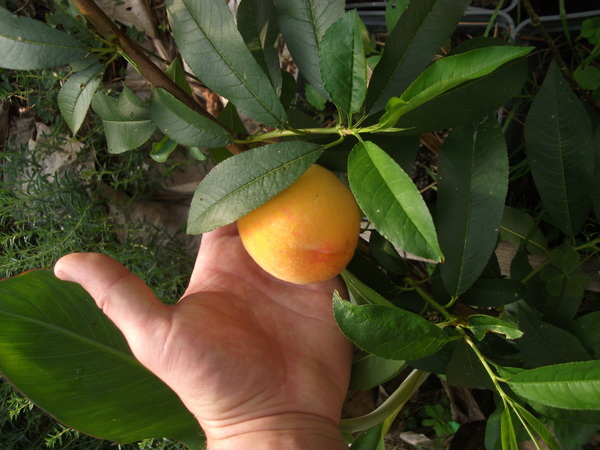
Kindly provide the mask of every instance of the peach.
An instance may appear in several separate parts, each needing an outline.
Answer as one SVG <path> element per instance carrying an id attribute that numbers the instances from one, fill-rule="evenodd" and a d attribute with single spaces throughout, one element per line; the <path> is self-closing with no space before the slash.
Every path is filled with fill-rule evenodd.
<path id="1" fill-rule="evenodd" d="M 243 245 L 252 258 L 267 272 L 279 279 L 297 284 L 309 284 L 325 281 L 338 275 L 350 261 L 357 246 L 361 220 L 359 208 L 351 192 L 342 181 L 327 169 L 315 164 L 310 167 L 296 182 L 264 204 L 238 220 L 238 229 Z"/>

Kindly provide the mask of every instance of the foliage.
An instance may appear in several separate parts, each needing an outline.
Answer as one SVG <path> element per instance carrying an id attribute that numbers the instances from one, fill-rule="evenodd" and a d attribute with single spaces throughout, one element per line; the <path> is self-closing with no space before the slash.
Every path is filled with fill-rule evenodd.
<path id="1" fill-rule="evenodd" d="M 138 149 L 158 132 L 196 156 L 198 147 L 227 156 L 199 185 L 190 212 L 187 231 L 199 234 L 232 222 L 293 183 L 314 160 L 344 174 L 366 218 L 368 240 L 343 275 L 351 294 L 351 302 L 334 295 L 333 309 L 340 328 L 362 352 L 353 373 L 353 389 L 369 388 L 397 374 L 406 364 L 415 370 L 385 404 L 365 417 L 341 421 L 353 448 L 379 447 L 392 419 L 429 372 L 444 375 L 449 385 L 494 391 L 497 409 L 488 419 L 486 447 L 512 449 L 524 438 L 557 450 L 574 435 L 565 424 L 600 424 L 600 363 L 598 359 L 598 304 L 583 266 L 598 253 L 597 219 L 600 195 L 597 179 L 599 113 L 571 83 L 594 70 L 590 59 L 577 61 L 578 75 L 564 79 L 569 70 L 557 49 L 522 47 L 487 35 L 452 46 L 444 57 L 434 58 L 453 33 L 468 3 L 464 0 L 424 0 L 409 2 L 406 9 L 388 8 L 389 34 L 383 48 L 373 48 L 358 13 L 345 10 L 340 0 L 242 0 L 236 20 L 222 0 L 166 2 L 169 22 L 180 55 L 201 82 L 234 105 L 215 119 L 190 98 L 188 80 L 161 72 L 129 39 L 86 0 L 75 0 L 97 33 L 94 44 L 41 22 L 19 19 L 4 9 L 0 15 L 4 67 L 22 70 L 69 62 L 73 72 L 62 87 L 58 103 L 74 135 L 90 105 L 103 122 L 110 154 Z M 104 91 L 98 81 L 106 65 L 123 52 L 155 88 L 146 102 L 125 87 L 116 97 Z M 429 168 L 435 192 L 418 187 L 410 176 L 420 135 L 435 132 L 443 141 L 437 162 Z M 279 67 L 278 54 L 272 50 L 281 35 L 308 87 L 299 89 Z M 522 121 L 516 146 L 508 140 L 517 120 L 500 120 L 494 112 L 508 103 L 518 103 L 510 117 Z M 518 246 L 507 270 L 501 271 L 497 251 L 505 240 Z M 305 116 L 303 94 L 312 105 L 323 99 L 320 124 Z M 263 126 L 256 134 L 245 131 L 238 110 Z M 594 23 L 588 23 L 581 35 L 597 47 Z M 5 305 L 18 295 L 8 288 L 19 279 L 1 285 Z M 374 50 L 380 54 L 369 79 L 368 58 Z M 18 320 L 25 323 L 35 310 L 23 311 Z M 151 432 L 169 434 L 170 430 L 158 424 Z M 528 62 L 542 70 L 530 77 Z M 534 268 L 530 256 L 544 257 Z M 555 437 L 547 425 L 562 430 Z M 8 317 L 3 303 L 0 321 Z M 46 408 L 59 411 L 58 402 Z"/>

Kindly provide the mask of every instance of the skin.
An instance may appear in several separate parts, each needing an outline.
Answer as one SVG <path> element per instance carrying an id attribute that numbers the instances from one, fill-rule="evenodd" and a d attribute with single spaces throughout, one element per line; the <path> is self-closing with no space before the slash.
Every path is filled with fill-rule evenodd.
<path id="1" fill-rule="evenodd" d="M 278 449 L 347 448 L 337 427 L 349 379 L 351 360 L 351 345 L 340 332 L 333 317 L 331 300 L 334 289 L 346 294 L 342 281 L 337 278 L 318 284 L 300 286 L 277 280 L 262 270 L 243 249 L 235 224 L 205 234 L 187 290 L 179 303 L 169 306 L 161 303 L 141 280 L 116 261 L 104 255 L 91 253 L 70 254 L 60 259 L 54 267 L 59 278 L 80 283 L 92 296 L 103 311 L 123 332 L 136 358 L 174 390 L 197 419 L 207 435 L 209 449 Z"/>

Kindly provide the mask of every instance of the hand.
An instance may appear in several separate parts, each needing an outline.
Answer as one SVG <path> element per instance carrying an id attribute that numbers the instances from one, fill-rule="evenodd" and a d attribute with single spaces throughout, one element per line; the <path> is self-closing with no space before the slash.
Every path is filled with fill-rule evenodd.
<path id="1" fill-rule="evenodd" d="M 278 449 L 292 448 L 325 449 L 347 448 L 337 427 L 349 379 L 351 359 L 351 346 L 338 329 L 333 317 L 331 301 L 334 289 L 346 293 L 339 278 L 315 285 L 299 286 L 277 280 L 260 269 L 244 250 L 234 224 L 204 235 L 189 285 L 183 297 L 176 305 L 168 306 L 160 302 L 142 281 L 113 259 L 101 254 L 69 254 L 56 262 L 55 273 L 59 278 L 80 283 L 96 301 L 99 306 L 124 334 L 136 358 L 174 390 L 197 419 L 207 435 L 209 448 Z"/>

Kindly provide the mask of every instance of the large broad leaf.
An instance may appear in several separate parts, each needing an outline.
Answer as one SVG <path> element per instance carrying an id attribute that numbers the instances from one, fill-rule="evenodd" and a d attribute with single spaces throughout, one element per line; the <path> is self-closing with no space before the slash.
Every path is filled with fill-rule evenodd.
<path id="1" fill-rule="evenodd" d="M 95 64 L 70 76 L 62 86 L 58 94 L 57 101 L 62 115 L 73 133 L 76 134 L 83 122 L 90 106 L 94 95 L 101 81 L 102 75 L 104 70 L 104 66 L 100 64 Z"/>
<path id="2" fill-rule="evenodd" d="M 443 145 L 438 164 L 438 199 L 435 222 L 442 250 L 447 260 L 441 267 L 441 276 L 448 293 L 453 296 L 459 295 L 466 290 L 479 278 L 495 248 L 500 227 L 508 185 L 509 164 L 503 133 L 495 117 L 490 115 L 480 122 L 456 128 L 451 132 Z"/>
<path id="3" fill-rule="evenodd" d="M 407 367 L 407 363 L 403 361 L 394 360 L 382 358 L 368 353 L 361 353 L 355 357 L 352 365 L 350 382 L 348 390 L 366 390 L 380 385 L 388 381 L 399 374 Z"/>
<path id="4" fill-rule="evenodd" d="M 191 0 L 169 0 L 167 10 L 170 24 L 179 49 L 185 60 L 195 75 L 212 90 L 225 97 L 258 122 L 280 128 L 286 120 L 285 111 L 269 78 L 254 58 L 236 27 L 234 19 L 225 2 L 221 0 L 204 0 L 200 2 Z"/>
<path id="5" fill-rule="evenodd" d="M 53 28 L 46 24 L 32 19 L 15 15 L 0 6 L 0 67 L 15 70 L 29 70 L 42 69 L 67 64 L 83 57 L 86 53 L 85 45 L 63 32 Z"/>
<path id="6" fill-rule="evenodd" d="M 454 31 L 468 4 L 469 0 L 421 0 L 409 2 L 409 6 L 402 14 L 386 41 L 383 54 L 373 73 L 368 89 L 366 107 L 367 111 L 373 113 L 383 109 L 389 99 L 402 93 L 417 77 L 421 72 L 432 60 L 435 54 Z"/>
<path id="7" fill-rule="evenodd" d="M 214 122 L 190 109 L 165 90 L 160 88 L 156 88 L 153 93 L 150 100 L 150 111 L 152 119 L 156 125 L 165 135 L 170 137 L 174 141 L 183 145 L 195 147 L 206 147 L 211 148 L 224 146 L 231 141 L 225 129 Z"/>
<path id="8" fill-rule="evenodd" d="M 438 261 L 443 259 L 432 218 L 424 201 L 411 179 L 394 160 L 373 142 L 361 142 L 354 147 L 348 159 L 348 173 L 349 183 L 359 205 L 380 234 L 400 248 L 416 255 Z"/>
<path id="9" fill-rule="evenodd" d="M 344 0 L 275 0 L 280 28 L 287 46 L 302 76 L 323 96 L 328 96 L 324 89 L 319 66 L 319 54 L 322 39 L 328 27 L 344 15 Z"/>
<path id="10" fill-rule="evenodd" d="M 343 300 L 336 292 L 334 296 L 334 316 L 342 332 L 347 337 L 359 347 L 365 351 L 383 358 L 397 360 L 404 360 L 419 359 L 434 354 L 448 342 L 448 338 L 442 329 L 416 314 L 397 308 L 378 305 L 367 305 L 359 306 Z"/>
<path id="11" fill-rule="evenodd" d="M 552 62 L 542 85 L 533 102 L 525 123 L 525 143 L 528 162 L 536 185 L 544 205 L 550 214 L 553 224 L 562 230 L 568 236 L 580 231 L 584 223 L 591 204 L 590 192 L 592 187 L 594 164 L 593 133 L 590 119 L 583 105 L 564 80 L 556 63 Z"/>
<path id="12" fill-rule="evenodd" d="M 199 433 L 198 423 L 174 392 L 135 359 L 121 333 L 96 305 L 92 298 L 77 284 L 58 280 L 50 270 L 38 270 L 0 281 L 0 372 L 20 391 L 40 407 L 67 425 L 90 435 L 123 443 L 133 442 L 152 437 L 170 437 L 197 448 L 204 440 Z"/>
<path id="13" fill-rule="evenodd" d="M 289 186 L 307 170 L 317 159 L 323 150 L 319 145 L 297 141 L 288 141 L 256 148 L 226 159 L 212 170 L 199 185 L 194 195 L 189 213 L 187 229 L 188 234 L 201 234 L 233 222 L 258 207 Z"/>
<path id="14" fill-rule="evenodd" d="M 391 98 L 386 105 L 386 113 L 380 118 L 380 127 L 385 128 L 393 127 L 402 116 L 424 104 L 466 83 L 488 75 L 510 61 L 524 56 L 531 51 L 531 47 L 517 47 L 502 45 L 493 47 L 478 48 L 467 52 L 439 59 L 430 66 L 398 97 Z"/>
<path id="15" fill-rule="evenodd" d="M 575 362 L 542 367 L 521 372 L 509 378 L 507 382 L 513 391 L 522 398 L 554 407 L 578 410 L 600 410 L 600 361 L 591 361 Z"/>
<path id="16" fill-rule="evenodd" d="M 356 11 L 351 11 L 345 14 L 343 18 L 332 24 L 323 37 L 320 55 L 320 68 L 324 86 L 332 101 L 346 114 L 351 115 L 361 108 L 365 97 L 367 86 L 367 67 L 362 38 L 363 23 Z"/>
<path id="17" fill-rule="evenodd" d="M 98 92 L 93 96 L 92 107 L 94 111 L 102 119 L 109 153 L 122 153 L 139 147 L 147 141 L 155 130 L 155 126 L 150 117 L 149 107 L 129 89 L 125 87 L 118 98 L 111 97 L 102 92 Z"/>

